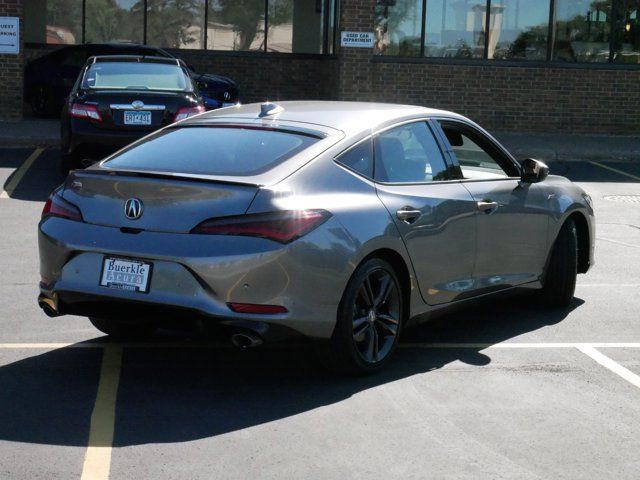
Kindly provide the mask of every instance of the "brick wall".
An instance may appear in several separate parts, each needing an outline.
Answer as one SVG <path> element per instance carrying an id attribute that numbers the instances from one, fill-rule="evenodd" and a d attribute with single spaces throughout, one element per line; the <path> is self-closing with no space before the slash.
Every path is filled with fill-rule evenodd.
<path id="1" fill-rule="evenodd" d="M 316 55 L 298 55 L 276 54 L 228 53 L 187 50 L 169 50 L 174 55 L 182 59 L 188 64 L 192 65 L 197 72 L 221 74 L 230 77 L 238 83 L 241 99 L 245 103 L 269 100 L 300 100 L 309 99 L 324 100 L 337 98 L 337 62 L 335 58 Z"/>
<path id="2" fill-rule="evenodd" d="M 12 55 L 0 54 L 0 120 L 17 121 L 22 118 L 23 106 L 23 75 L 24 51 L 21 44 L 20 55 Z M 20 25 L 21 39 L 23 30 L 22 11 L 22 0 L 0 0 L 0 17 L 20 17 Z"/>

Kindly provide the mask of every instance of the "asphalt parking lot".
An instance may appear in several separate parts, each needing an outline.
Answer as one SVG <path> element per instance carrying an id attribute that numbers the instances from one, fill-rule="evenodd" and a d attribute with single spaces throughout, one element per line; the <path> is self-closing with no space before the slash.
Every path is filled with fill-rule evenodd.
<path id="1" fill-rule="evenodd" d="M 83 318 L 66 316 L 50 320 L 36 306 L 38 271 L 36 227 L 45 198 L 63 179 L 58 173 L 56 149 L 0 149 L 0 219 L 2 246 L 0 260 L 0 479 L 65 478 L 102 479 L 321 478 L 493 478 L 638 478 L 640 474 L 640 188 L 640 162 L 565 162 L 552 164 L 552 173 L 561 173 L 580 183 L 594 198 L 597 217 L 596 267 L 579 278 L 574 303 L 565 311 L 540 309 L 527 298 L 515 298 L 455 313 L 408 332 L 393 364 L 379 375 L 362 378 L 339 378 L 323 371 L 303 346 L 280 346 L 245 352 L 167 334 L 148 344 L 111 344 Z"/>

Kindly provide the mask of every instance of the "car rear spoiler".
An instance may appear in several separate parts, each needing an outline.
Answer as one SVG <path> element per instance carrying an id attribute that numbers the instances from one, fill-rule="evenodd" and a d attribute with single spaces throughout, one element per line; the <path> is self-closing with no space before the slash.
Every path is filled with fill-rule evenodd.
<path id="1" fill-rule="evenodd" d="M 83 170 L 72 170 L 73 174 L 77 176 L 88 175 L 123 176 L 128 177 L 151 178 L 165 179 L 198 182 L 212 183 L 259 187 L 265 186 L 262 184 L 238 177 L 229 177 L 205 175 L 183 173 L 129 170 L 119 169 L 108 169 L 101 167 Z"/>

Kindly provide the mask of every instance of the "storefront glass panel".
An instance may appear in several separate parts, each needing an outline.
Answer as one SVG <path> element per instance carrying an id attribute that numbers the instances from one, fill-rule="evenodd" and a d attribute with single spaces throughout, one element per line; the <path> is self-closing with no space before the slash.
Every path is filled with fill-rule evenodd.
<path id="1" fill-rule="evenodd" d="M 209 0 L 209 9 L 207 31 L 207 49 L 222 50 L 247 51 L 264 50 L 265 12 L 265 0 Z"/>
<path id="2" fill-rule="evenodd" d="M 491 23 L 489 39 L 488 58 L 493 59 L 516 60 L 533 60 L 542 61 L 546 60 L 547 53 L 549 22 L 549 2 L 537 0 L 501 0 L 491 2 Z"/>
<path id="3" fill-rule="evenodd" d="M 134 43 L 140 44 L 144 42 L 144 0 L 86 0 L 85 41 L 89 43 L 117 42 Z"/>
<path id="4" fill-rule="evenodd" d="M 611 21 L 611 0 L 598 1 L 590 0 L 556 0 L 555 25 L 555 40 L 553 54 L 553 59 L 557 61 L 586 63 L 604 63 L 609 61 Z"/>
<path id="5" fill-rule="evenodd" d="M 426 13 L 425 50 L 425 57 L 436 57 L 462 59 L 480 59 L 484 57 L 485 43 L 486 11 L 486 2 L 478 0 L 428 0 Z"/>
<path id="6" fill-rule="evenodd" d="M 376 21 L 375 30 L 375 53 L 380 55 L 403 56 L 420 56 L 422 13 L 422 0 L 378 0 L 375 12 Z"/>
<path id="7" fill-rule="evenodd" d="M 200 49 L 204 47 L 204 32 L 205 0 L 147 0 L 147 44 L 168 48 L 179 48 Z"/>

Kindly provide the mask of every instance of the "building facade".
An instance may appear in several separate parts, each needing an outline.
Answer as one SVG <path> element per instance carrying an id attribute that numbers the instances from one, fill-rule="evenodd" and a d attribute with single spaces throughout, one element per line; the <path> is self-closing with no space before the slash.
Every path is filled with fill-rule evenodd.
<path id="1" fill-rule="evenodd" d="M 529 131 L 640 134 L 640 0 L 0 0 L 0 17 L 20 17 L 22 47 L 18 55 L 0 54 L 0 119 L 19 119 L 22 114 L 22 67 L 24 62 L 64 45 L 88 42 L 134 42 L 161 46 L 200 71 L 227 75 L 238 81 L 243 101 L 306 99 L 364 100 L 416 104 L 457 111 L 492 129 Z"/>

